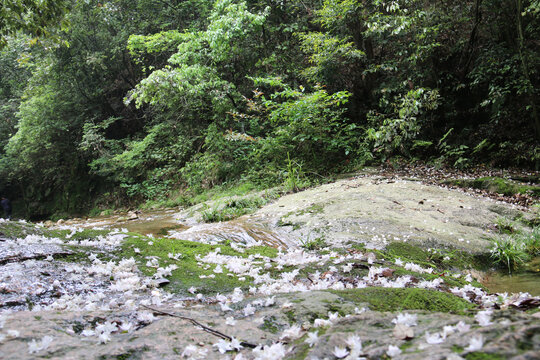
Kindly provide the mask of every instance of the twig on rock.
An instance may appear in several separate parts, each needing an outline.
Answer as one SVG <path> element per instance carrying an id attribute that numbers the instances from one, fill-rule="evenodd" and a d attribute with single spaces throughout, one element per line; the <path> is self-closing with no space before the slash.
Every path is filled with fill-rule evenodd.
<path id="1" fill-rule="evenodd" d="M 202 324 L 195 319 L 180 315 L 160 310 L 142 304 L 140 305 L 156 313 L 173 317 L 179 318 L 191 322 L 192 324 L 201 328 L 205 331 L 211 334 L 220 338 L 225 339 L 231 342 L 233 338 L 221 332 L 214 329 L 208 327 Z M 257 345 L 242 341 L 240 344 L 244 347 L 251 348 L 255 348 L 259 345 Z"/>

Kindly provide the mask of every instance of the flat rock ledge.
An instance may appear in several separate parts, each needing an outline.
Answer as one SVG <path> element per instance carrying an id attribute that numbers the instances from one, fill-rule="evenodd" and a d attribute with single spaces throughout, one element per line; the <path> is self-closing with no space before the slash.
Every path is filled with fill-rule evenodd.
<path id="1" fill-rule="evenodd" d="M 398 313 L 371 311 L 362 304 L 347 300 L 337 291 L 313 291 L 315 292 L 286 294 L 276 296 L 274 306 L 258 308 L 254 315 L 245 316 L 242 310 L 247 303 L 253 303 L 254 298 L 234 305 L 233 311 L 226 314 L 221 312 L 218 305 L 199 303 L 194 303 L 185 308 L 175 308 L 173 304 L 161 305 L 160 310 L 191 318 L 222 333 L 253 344 L 266 346 L 279 339 L 279 335 L 293 324 L 303 324 L 297 339 L 282 339 L 288 352 L 287 358 L 303 358 L 336 359 L 333 353 L 336 347 L 346 348 L 345 339 L 353 334 L 358 335 L 362 341 L 362 355 L 369 359 L 384 359 L 390 345 L 397 346 L 403 352 L 395 358 L 402 359 L 461 359 L 472 352 L 466 350 L 472 338 L 483 338 L 482 352 L 488 358 L 523 359 L 537 359 L 540 352 L 540 318 L 520 312 L 509 310 L 497 313 L 489 326 L 479 326 L 473 316 L 421 311 L 409 311 L 403 312 L 417 317 L 416 325 L 411 327 L 414 334 L 411 339 L 401 340 L 395 336 L 393 321 Z M 252 349 L 245 348 L 222 355 L 215 345 L 220 339 L 183 319 L 154 313 L 157 318 L 152 322 L 137 322 L 136 311 L 60 312 L 56 311 L 34 312 L 25 311 L 3 315 L 1 322 L 3 326 L 0 353 L 1 359 L 34 359 L 39 358 L 72 359 L 172 359 L 184 358 L 205 359 L 232 359 L 241 352 L 243 359 L 254 359 Z M 107 322 L 119 324 L 127 320 L 135 321 L 138 325 L 129 331 L 115 331 L 110 336 L 110 340 L 102 344 L 96 336 L 82 336 L 83 329 L 91 329 Z M 428 344 L 430 334 L 443 333 L 446 326 L 456 325 L 460 321 L 471 328 L 463 332 L 451 331 L 440 344 Z M 48 335 L 52 340 L 46 348 L 30 353 L 31 343 L 39 340 Z M 328 318 L 329 312 L 339 316 L 328 326 L 313 328 L 315 319 Z M 304 341 L 308 332 L 318 331 L 319 339 L 314 346 L 310 346 Z M 189 356 L 181 356 L 189 345 L 195 345 L 196 351 Z M 227 326 L 224 316 L 234 316 L 236 324 Z M 19 329 L 17 336 L 10 335 L 10 329 Z"/>

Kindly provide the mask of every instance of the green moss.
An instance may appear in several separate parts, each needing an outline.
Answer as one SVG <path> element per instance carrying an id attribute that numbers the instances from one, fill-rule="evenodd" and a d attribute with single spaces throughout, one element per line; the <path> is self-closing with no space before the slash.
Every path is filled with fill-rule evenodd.
<path id="1" fill-rule="evenodd" d="M 273 334 L 275 334 L 279 332 L 282 326 L 279 324 L 274 316 L 268 316 L 270 317 L 265 317 L 264 320 L 263 324 L 258 327 L 261 329 L 267 331 Z"/>
<path id="2" fill-rule="evenodd" d="M 110 354 L 112 355 L 103 355 L 98 358 L 101 360 L 131 360 L 142 359 L 146 357 L 143 353 L 150 350 L 147 346 L 143 346 L 142 348 L 138 349 L 131 349 L 122 354 L 116 355 Z"/>
<path id="3" fill-rule="evenodd" d="M 296 321 L 296 316 L 293 310 L 284 311 L 289 323 L 290 324 L 294 324 Z"/>
<path id="4" fill-rule="evenodd" d="M 507 358 L 503 356 L 498 354 L 493 353 L 477 352 L 472 352 L 465 355 L 465 359 L 470 360 L 502 360 Z"/>
<path id="5" fill-rule="evenodd" d="M 196 287 L 200 293 L 210 295 L 219 292 L 228 292 L 237 287 L 245 289 L 252 285 L 251 280 L 241 281 L 235 276 L 230 274 L 224 269 L 223 273 L 214 274 L 215 265 L 212 265 L 206 270 L 198 265 L 196 257 L 205 255 L 220 248 L 220 254 L 242 257 L 257 254 L 269 257 L 275 257 L 277 253 L 276 249 L 266 246 L 254 247 L 246 249 L 245 253 L 240 253 L 232 249 L 228 244 L 212 245 L 189 241 L 163 238 L 153 239 L 131 233 L 122 245 L 121 250 L 117 255 L 125 258 L 133 257 L 137 260 L 139 269 L 147 276 L 152 276 L 157 269 L 145 265 L 150 257 L 157 258 L 160 266 L 165 267 L 172 264 L 178 265 L 178 269 L 172 272 L 172 276 L 168 277 L 170 284 L 166 285 L 169 291 L 184 293 L 192 286 Z M 178 261 L 168 257 L 169 253 L 174 254 L 181 254 Z M 215 275 L 215 278 L 199 278 L 202 276 Z M 134 252 L 137 247 L 139 253 Z"/>
<path id="6" fill-rule="evenodd" d="M 31 223 L 24 223 L 13 221 L 8 221 L 0 223 L 0 237 L 12 239 L 19 238 L 23 238 L 30 234 L 43 235 L 46 233 L 46 229 L 35 225 Z"/>
<path id="7" fill-rule="evenodd" d="M 379 311 L 423 310 L 450 313 L 464 314 L 468 310 L 475 309 L 474 305 L 458 297 L 447 293 L 431 290 L 412 288 L 395 289 L 393 288 L 366 288 L 362 289 L 351 289 L 332 292 L 344 299 L 358 303 L 367 303 L 372 310 Z"/>
<path id="8" fill-rule="evenodd" d="M 451 249 L 435 249 L 428 251 L 421 247 L 410 243 L 400 242 L 392 242 L 382 251 L 377 252 L 381 258 L 393 261 L 398 258 L 405 262 L 412 262 L 424 267 L 437 269 L 441 271 L 453 269 L 468 269 L 472 268 L 479 269 L 484 269 L 492 264 L 488 254 L 478 254 L 474 255 L 461 250 Z"/>
<path id="9" fill-rule="evenodd" d="M 302 338 L 298 339 L 294 342 L 294 347 L 293 352 L 288 354 L 287 357 L 288 360 L 301 360 L 306 359 L 310 349 L 309 345 L 304 342 L 308 335 L 304 335 Z"/>
<path id="10" fill-rule="evenodd" d="M 413 345 L 413 343 L 411 342 L 404 342 L 403 344 L 398 347 L 403 351 L 408 349 L 412 347 Z"/>
<path id="11" fill-rule="evenodd" d="M 529 194 L 536 197 L 540 197 L 540 187 L 536 186 L 528 185 L 514 181 L 497 177 L 483 177 L 476 179 L 469 179 L 447 180 L 442 183 L 444 183 L 459 186 L 486 190 L 494 193 L 503 194 L 509 196 L 517 194 Z"/>
<path id="12" fill-rule="evenodd" d="M 341 317 L 344 317 L 346 314 L 341 306 L 337 306 L 336 304 L 332 303 L 328 303 L 326 306 L 328 312 L 338 313 Z"/>
<path id="13" fill-rule="evenodd" d="M 324 210 L 324 206 L 321 204 L 313 204 L 308 207 L 304 209 L 300 210 L 295 213 L 295 215 L 300 216 L 306 214 L 318 214 L 323 212 Z"/>

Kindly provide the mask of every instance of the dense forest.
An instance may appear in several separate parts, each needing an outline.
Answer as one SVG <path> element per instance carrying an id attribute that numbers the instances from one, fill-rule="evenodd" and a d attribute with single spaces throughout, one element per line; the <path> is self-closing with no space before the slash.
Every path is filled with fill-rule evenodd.
<path id="1" fill-rule="evenodd" d="M 294 187 L 332 173 L 350 171 L 362 166 L 401 159 L 461 168 L 476 166 L 538 168 L 540 161 L 540 1 L 512 0 L 427 1 L 423 0 L 296 0 L 251 1 L 231 0 L 101 0 L 43 1 L 3 0 L 0 17 L 0 192 L 20 202 L 19 210 L 29 217 L 40 218 L 169 198 L 174 191 L 198 192 L 219 185 L 243 181 L 263 187 L 290 181 Z"/>

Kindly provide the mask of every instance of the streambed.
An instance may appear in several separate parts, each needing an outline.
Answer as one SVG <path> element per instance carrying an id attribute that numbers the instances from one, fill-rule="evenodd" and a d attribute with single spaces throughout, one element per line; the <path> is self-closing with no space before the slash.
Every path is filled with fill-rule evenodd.
<path id="1" fill-rule="evenodd" d="M 499 296 L 485 291 L 472 278 L 451 266 L 461 260 L 451 251 L 475 254 L 487 251 L 493 223 L 501 214 L 524 214 L 524 209 L 442 188 L 407 181 L 376 178 L 353 178 L 284 197 L 252 214 L 230 222 L 201 224 L 199 209 L 170 210 L 111 217 L 63 222 L 52 227 L 69 232 L 63 240 L 45 239 L 8 240 L 23 253 L 36 243 L 51 251 L 47 257 L 35 247 L 36 258 L 4 264 L 6 272 L 44 286 L 46 293 L 38 285 L 36 294 L 29 301 L 44 301 L 29 312 L 23 303 L 0 316 L 0 356 L 7 359 L 70 358 L 169 358 L 220 359 L 238 354 L 244 359 L 315 358 L 333 358 L 337 347 L 352 352 L 351 335 L 363 340 L 362 354 L 369 358 L 381 358 L 398 352 L 401 359 L 455 359 L 475 356 L 532 357 L 540 351 L 540 317 L 515 310 L 539 307 L 540 299 L 521 294 Z M 218 279 L 233 279 L 239 285 L 231 293 L 206 295 L 193 285 L 187 297 L 180 297 L 157 280 L 170 277 L 176 271 L 185 273 L 200 284 Z M 231 348 L 231 343 L 217 339 L 186 321 L 147 310 L 147 306 L 194 319 L 232 336 L 259 345 L 258 349 Z M 52 247 L 61 243 L 77 248 L 90 246 L 86 266 L 65 262 L 60 248 Z M 81 228 L 120 229 L 107 236 L 95 234 L 90 238 L 76 239 Z M 278 245 L 284 250 L 272 255 L 261 254 L 265 247 L 249 252 L 256 245 Z M 409 251 L 391 255 L 371 249 L 383 249 L 397 243 Z M 1 282 L 19 287 L 21 303 L 25 298 L 25 284 L 5 276 Z M 439 260 L 447 264 L 444 272 L 430 267 L 435 253 L 445 251 Z M 105 259 L 109 249 L 124 250 L 125 258 Z M 152 236 L 131 238 L 127 231 L 138 231 Z M 177 253 L 174 246 L 176 240 L 186 247 Z M 188 250 L 199 247 L 205 252 L 188 254 Z M 310 346 L 306 341 L 314 335 L 319 339 Z M 187 239 L 202 243 L 198 245 L 178 239 Z"/>

